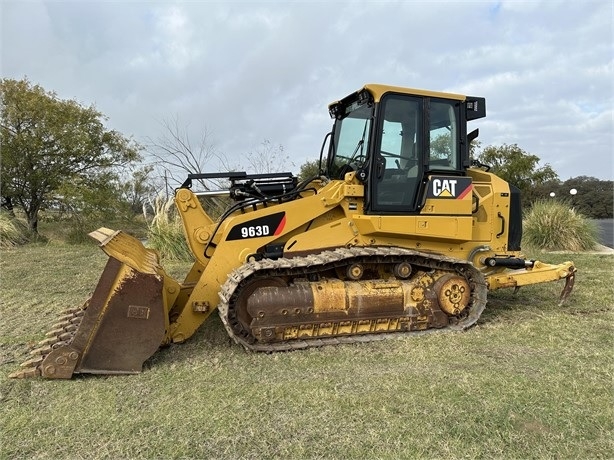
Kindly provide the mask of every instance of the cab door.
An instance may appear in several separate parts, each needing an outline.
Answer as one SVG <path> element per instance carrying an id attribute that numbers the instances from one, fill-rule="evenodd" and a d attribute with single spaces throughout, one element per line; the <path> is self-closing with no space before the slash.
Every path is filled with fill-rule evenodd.
<path id="1" fill-rule="evenodd" d="M 388 94 L 383 97 L 378 108 L 378 122 L 375 128 L 373 159 L 371 166 L 368 213 L 373 214 L 418 214 L 424 204 L 428 187 L 428 177 L 434 175 L 464 175 L 460 153 L 460 132 L 459 127 L 460 101 L 395 94 Z"/>

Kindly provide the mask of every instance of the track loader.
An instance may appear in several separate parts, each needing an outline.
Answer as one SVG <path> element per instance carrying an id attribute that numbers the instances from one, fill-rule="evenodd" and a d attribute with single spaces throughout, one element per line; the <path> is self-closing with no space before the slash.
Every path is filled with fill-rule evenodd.
<path id="1" fill-rule="evenodd" d="M 269 352 L 365 341 L 435 330 L 463 330 L 475 324 L 486 305 L 488 291 L 563 280 L 562 302 L 572 290 L 576 270 L 572 262 L 555 265 L 525 259 L 521 253 L 521 203 L 518 189 L 488 171 L 487 166 L 471 161 L 468 147 L 479 131 L 467 132 L 468 122 L 485 116 L 485 98 L 373 84 L 368 85 L 329 106 L 334 125 L 322 144 L 319 176 L 299 182 L 292 173 L 252 174 L 241 172 L 191 174 L 176 191 L 174 199 L 195 261 L 182 283 L 170 277 L 161 266 L 158 254 L 130 235 L 102 227 L 90 234 L 110 258 L 90 299 L 81 307 L 68 310 L 13 377 L 70 378 L 77 373 L 128 374 L 141 372 L 144 363 L 159 347 L 188 340 L 216 309 L 230 337 L 247 350 Z M 228 195 L 232 203 L 222 216 L 214 220 L 201 205 L 201 196 Z M 219 191 L 196 190 L 195 182 L 224 179 L 229 186 Z"/>

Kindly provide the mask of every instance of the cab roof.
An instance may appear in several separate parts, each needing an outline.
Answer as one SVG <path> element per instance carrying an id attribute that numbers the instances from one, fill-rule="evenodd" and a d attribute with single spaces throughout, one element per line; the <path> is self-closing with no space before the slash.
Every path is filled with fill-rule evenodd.
<path id="1" fill-rule="evenodd" d="M 387 93 L 398 93 L 410 95 L 424 96 L 463 101 L 466 101 L 466 96 L 454 93 L 441 92 L 428 90 L 379 84 L 369 83 L 359 90 L 345 98 L 341 100 L 332 102 L 329 106 L 330 107 L 337 104 L 343 100 L 347 100 L 348 98 L 365 90 L 369 92 L 373 97 L 375 103 L 379 102 L 382 96 Z"/>
<path id="2" fill-rule="evenodd" d="M 400 93 L 414 95 L 434 97 L 464 101 L 467 96 L 454 93 L 441 92 L 435 91 L 411 88 L 402 87 L 379 84 L 367 84 L 363 87 L 373 95 L 375 102 L 379 102 L 380 98 L 387 92 Z"/>

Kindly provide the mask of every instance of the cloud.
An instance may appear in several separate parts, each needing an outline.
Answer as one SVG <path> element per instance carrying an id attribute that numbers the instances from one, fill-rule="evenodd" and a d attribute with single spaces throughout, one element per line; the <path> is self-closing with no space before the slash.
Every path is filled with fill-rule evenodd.
<path id="1" fill-rule="evenodd" d="M 462 93 L 487 97 L 487 118 L 472 123 L 480 128 L 482 144 L 514 143 L 552 165 L 562 178 L 580 175 L 612 178 L 613 36 L 612 3 L 603 1 L 557 3 L 552 1 L 440 2 L 401 1 L 379 2 L 136 2 L 21 2 L 9 0 L 2 3 L 2 77 L 21 78 L 25 75 L 47 89 L 86 104 L 94 103 L 108 116 L 111 127 L 141 140 L 159 135 L 160 121 L 177 116 L 198 138 L 205 126 L 215 139 L 218 150 L 237 160 L 267 139 L 283 146 L 296 165 L 318 156 L 323 137 L 331 127 L 326 106 L 368 82 L 374 82 Z"/>

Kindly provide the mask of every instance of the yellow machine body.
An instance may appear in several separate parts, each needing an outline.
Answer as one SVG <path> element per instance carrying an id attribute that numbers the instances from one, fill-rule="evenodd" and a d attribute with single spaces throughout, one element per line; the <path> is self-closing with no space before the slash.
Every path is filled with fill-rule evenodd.
<path id="1" fill-rule="evenodd" d="M 519 247 L 519 209 L 512 186 L 480 166 L 469 164 L 467 121 L 484 116 L 483 99 L 452 94 L 378 85 L 369 85 L 328 107 L 335 121 L 326 162 L 321 175 L 299 184 L 291 175 L 252 175 L 228 173 L 230 195 L 237 201 L 220 219 L 213 219 L 203 207 L 202 193 L 193 191 L 190 179 L 176 191 L 175 202 L 195 263 L 181 283 L 168 276 L 160 265 L 157 253 L 129 235 L 102 228 L 91 234 L 110 258 L 92 298 L 81 307 L 69 310 L 14 377 L 70 378 L 75 373 L 140 373 L 144 361 L 162 345 L 187 341 L 212 312 L 218 310 L 229 335 L 247 349 L 257 351 L 289 350 L 433 329 L 463 330 L 476 322 L 486 304 L 488 291 L 565 279 L 562 299 L 570 295 L 576 270 L 572 262 L 556 265 L 524 260 Z M 346 126 L 352 128 L 351 151 L 341 156 Z M 219 178 L 224 174 L 200 174 L 191 179 Z"/>

